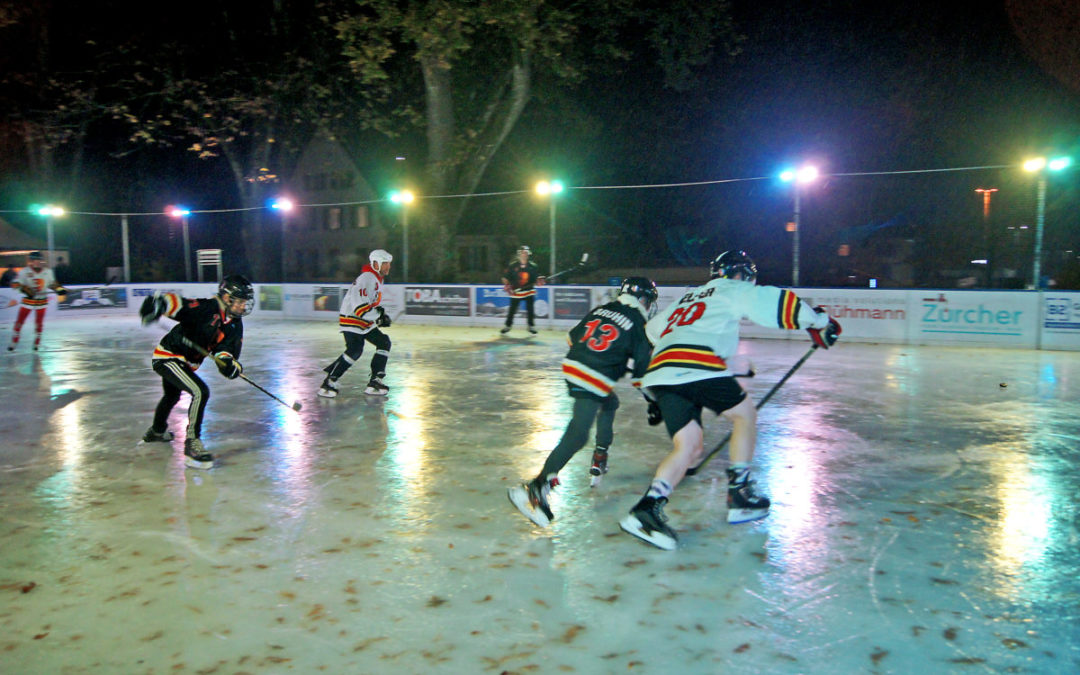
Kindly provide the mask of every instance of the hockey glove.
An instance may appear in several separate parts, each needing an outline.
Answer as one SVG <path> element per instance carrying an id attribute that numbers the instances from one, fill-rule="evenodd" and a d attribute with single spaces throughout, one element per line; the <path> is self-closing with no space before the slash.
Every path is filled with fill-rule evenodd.
<path id="1" fill-rule="evenodd" d="M 391 319 L 386 313 L 383 307 L 380 306 L 376 308 L 379 315 L 375 322 L 376 326 L 381 327 L 390 327 L 392 323 Z"/>
<path id="2" fill-rule="evenodd" d="M 828 316 L 825 310 L 820 307 L 815 307 L 814 311 L 818 313 L 817 321 L 814 323 L 823 323 L 823 325 L 816 327 L 808 328 L 807 331 L 815 345 L 826 350 L 837 341 L 842 331 L 840 324 L 834 319 Z"/>
<path id="3" fill-rule="evenodd" d="M 659 425 L 664 420 L 660 409 L 656 401 L 649 400 L 647 411 L 648 419 L 648 424 L 651 426 Z"/>
<path id="4" fill-rule="evenodd" d="M 242 372 L 242 367 L 240 363 L 236 361 L 231 354 L 215 355 L 214 359 L 221 374 L 228 379 L 236 379 Z"/>
<path id="5" fill-rule="evenodd" d="M 144 326 L 149 325 L 166 313 L 168 305 L 165 299 L 159 292 L 155 292 L 152 296 L 147 296 L 144 300 L 140 308 L 139 313 Z"/>
<path id="6" fill-rule="evenodd" d="M 63 302 L 66 298 L 68 291 L 64 286 L 58 286 L 53 289 L 57 295 L 58 301 Z"/>

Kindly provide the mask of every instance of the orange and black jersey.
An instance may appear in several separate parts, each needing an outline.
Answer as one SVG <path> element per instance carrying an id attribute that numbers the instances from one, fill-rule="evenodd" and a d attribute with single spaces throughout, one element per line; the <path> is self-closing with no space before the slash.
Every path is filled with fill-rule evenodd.
<path id="1" fill-rule="evenodd" d="M 511 289 L 510 293 L 511 297 L 525 297 L 535 295 L 535 285 L 539 276 L 539 267 L 530 260 L 523 265 L 515 259 L 506 269 L 503 278 L 508 281 Z"/>
<path id="2" fill-rule="evenodd" d="M 184 338 L 213 354 L 228 354 L 239 361 L 243 339 L 243 325 L 241 319 L 228 317 L 219 298 L 188 299 L 172 293 L 163 294 L 167 304 L 164 315 L 178 322 L 161 340 L 154 351 L 152 359 L 175 359 L 187 361 L 194 370 L 202 363 L 204 357 L 196 350 L 184 343 Z"/>
<path id="3" fill-rule="evenodd" d="M 639 306 L 617 300 L 592 309 L 568 334 L 569 350 L 562 364 L 564 377 L 569 383 L 598 396 L 606 396 L 611 393 L 616 382 L 627 370 L 629 361 L 633 359 L 632 384 L 638 387 L 649 363 L 651 347 L 645 332 L 646 320 Z"/>

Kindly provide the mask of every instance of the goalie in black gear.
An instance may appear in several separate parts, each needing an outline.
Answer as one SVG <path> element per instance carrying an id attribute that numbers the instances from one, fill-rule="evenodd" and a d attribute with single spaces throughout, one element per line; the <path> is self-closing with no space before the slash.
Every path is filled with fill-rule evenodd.
<path id="1" fill-rule="evenodd" d="M 337 380 L 362 356 L 365 342 L 371 342 L 376 350 L 370 365 L 370 378 L 363 393 L 375 396 L 387 396 L 390 388 L 383 383 L 392 341 L 380 328 L 390 326 L 391 319 L 380 305 L 382 297 L 381 291 L 385 276 L 389 273 L 393 259 L 390 253 L 380 248 L 369 253 L 369 264 L 364 266 L 361 273 L 350 287 L 342 301 L 339 317 L 339 329 L 345 340 L 345 351 L 332 363 L 323 370 L 327 373 L 317 393 L 319 397 L 334 398 L 338 393 Z"/>
<path id="2" fill-rule="evenodd" d="M 230 275 L 223 280 L 216 296 L 203 299 L 188 299 L 174 293 L 156 293 L 144 300 L 139 313 L 145 326 L 164 316 L 177 322 L 158 344 L 152 355 L 152 368 L 162 378 L 163 395 L 156 407 L 152 424 L 142 438 L 146 442 L 169 441 L 174 437 L 167 429 L 168 416 L 184 391 L 191 395 L 185 441 L 185 464 L 191 468 L 210 469 L 214 459 L 201 442 L 201 431 L 205 409 L 210 393 L 206 384 L 195 372 L 204 360 L 202 350 L 212 355 L 222 375 L 230 379 L 238 377 L 243 370 L 239 361 L 243 337 L 242 317 L 250 314 L 254 305 L 254 292 L 251 283 L 241 275 Z"/>
<path id="3" fill-rule="evenodd" d="M 616 382 L 628 371 L 628 364 L 632 360 L 632 384 L 638 388 L 650 360 L 651 347 L 645 332 L 646 322 L 659 296 L 655 284 L 646 277 L 630 277 L 623 280 L 615 300 L 592 309 L 568 334 L 570 348 L 562 363 L 562 371 L 574 404 L 572 418 L 556 448 L 550 453 L 538 475 L 529 482 L 509 489 L 508 497 L 521 513 L 538 525 L 545 526 L 554 518 L 547 499 L 551 488 L 558 484 L 557 474 L 586 442 L 595 419 L 596 425 L 596 446 L 590 471 L 596 480 L 606 472 L 608 451 L 613 440 L 613 421 L 620 401 L 613 390 Z"/>

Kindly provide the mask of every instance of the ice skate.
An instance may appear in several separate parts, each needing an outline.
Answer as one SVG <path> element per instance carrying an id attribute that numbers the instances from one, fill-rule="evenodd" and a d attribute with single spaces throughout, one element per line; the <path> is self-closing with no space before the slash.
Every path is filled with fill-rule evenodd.
<path id="1" fill-rule="evenodd" d="M 504 326 L 504 327 L 499 330 L 501 331 L 499 331 L 501 335 L 504 335 L 510 332 L 511 329 L 510 326 Z"/>
<path id="2" fill-rule="evenodd" d="M 166 430 L 159 432 L 154 430 L 152 425 L 145 433 L 142 438 L 142 441 L 147 443 L 154 442 L 167 442 L 172 440 L 174 436 L 170 431 Z"/>
<path id="3" fill-rule="evenodd" d="M 189 438 L 185 440 L 185 466 L 198 469 L 211 469 L 213 466 L 213 456 L 207 452 L 200 439 L 196 438 Z"/>
<path id="4" fill-rule="evenodd" d="M 387 396 L 389 391 L 389 387 L 385 385 L 380 377 L 372 377 L 369 381 L 364 391 L 364 394 L 376 396 Z"/>
<path id="5" fill-rule="evenodd" d="M 754 481 L 748 480 L 749 471 L 737 472 L 729 468 L 727 472 L 729 480 L 727 501 L 728 509 L 728 523 L 737 524 L 757 520 L 765 517 L 769 514 L 770 500 L 766 497 L 757 495 L 754 490 Z"/>
<path id="6" fill-rule="evenodd" d="M 511 503 L 527 518 L 537 525 L 543 527 L 547 527 L 554 517 L 546 498 L 550 492 L 550 484 L 546 482 L 539 486 L 533 481 L 528 482 L 508 489 L 508 497 Z"/>
<path id="7" fill-rule="evenodd" d="M 318 396 L 326 398 L 333 398 L 337 396 L 339 391 L 336 382 L 326 377 L 317 392 Z"/>
<path id="8" fill-rule="evenodd" d="M 667 503 L 667 499 L 663 497 L 657 498 L 645 496 L 631 510 L 629 514 L 620 521 L 620 527 L 628 533 L 664 550 L 674 550 L 677 546 L 677 534 L 665 524 L 667 519 L 663 511 L 663 506 Z"/>
<path id="9" fill-rule="evenodd" d="M 602 480 L 603 476 L 608 470 L 607 462 L 608 458 L 608 454 L 606 448 L 601 448 L 597 447 L 594 451 L 592 458 L 592 463 L 589 472 L 591 476 L 590 483 L 590 487 L 595 487 L 599 485 Z"/>
<path id="10" fill-rule="evenodd" d="M 537 335 L 538 333 L 537 329 L 533 326 L 529 326 L 528 328 L 528 332 L 533 335 Z"/>

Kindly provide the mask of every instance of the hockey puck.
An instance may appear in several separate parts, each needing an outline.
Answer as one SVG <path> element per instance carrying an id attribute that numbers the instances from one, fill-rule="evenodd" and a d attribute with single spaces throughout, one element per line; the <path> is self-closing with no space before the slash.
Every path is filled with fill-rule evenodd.
<path id="1" fill-rule="evenodd" d="M 1000 388 L 1005 388 L 1008 386 L 1007 383 L 1003 382 L 1002 381 L 999 385 Z"/>
<path id="2" fill-rule="evenodd" d="M 302 409 L 302 404 L 298 401 L 296 401 L 292 406 L 294 410 L 299 411 Z"/>

